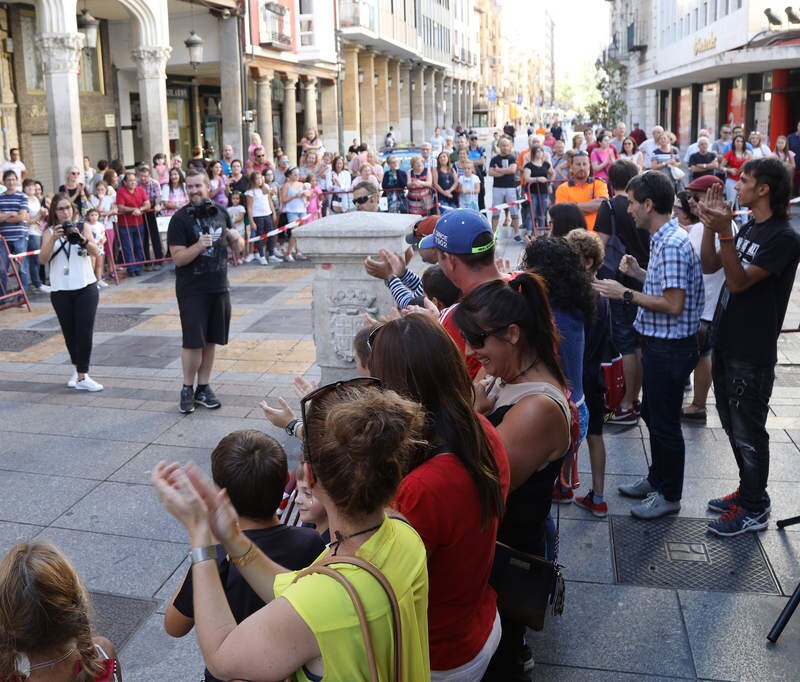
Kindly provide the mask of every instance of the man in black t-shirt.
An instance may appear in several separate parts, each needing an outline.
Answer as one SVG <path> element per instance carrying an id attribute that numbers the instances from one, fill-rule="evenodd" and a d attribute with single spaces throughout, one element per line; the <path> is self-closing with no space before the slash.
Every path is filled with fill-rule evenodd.
<path id="1" fill-rule="evenodd" d="M 595 224 L 595 231 L 606 247 L 614 231 L 625 249 L 625 254 L 634 256 L 641 268 L 647 269 L 650 252 L 650 235 L 648 231 L 637 228 L 628 210 L 628 199 L 625 189 L 630 179 L 639 174 L 636 165 L 626 160 L 617 160 L 609 168 L 609 181 L 614 190 L 615 195 L 609 202 L 605 202 L 599 207 Z M 622 356 L 626 390 L 620 405 L 609 417 L 609 423 L 620 425 L 634 425 L 638 422 L 639 403 L 638 399 L 642 386 L 641 346 L 639 337 L 633 325 L 638 307 L 616 300 L 610 300 L 612 323 L 612 338 L 616 349 Z M 618 279 L 627 289 L 642 291 L 642 282 L 619 272 L 611 272 L 604 265 L 598 277 Z"/>
<path id="2" fill-rule="evenodd" d="M 228 214 L 209 200 L 209 183 L 207 173 L 191 170 L 186 175 L 186 189 L 190 203 L 178 210 L 171 218 L 168 230 L 168 242 L 173 261 L 176 267 L 176 291 L 183 335 L 182 350 L 183 385 L 180 400 L 180 412 L 193 413 L 196 403 L 213 410 L 222 405 L 208 385 L 214 359 L 216 345 L 227 345 L 231 313 L 227 267 L 229 244 L 238 255 L 244 248 L 237 231 L 233 229 Z M 193 387 L 197 377 L 197 389 Z"/>
<path id="3" fill-rule="evenodd" d="M 766 424 L 777 356 L 777 339 L 783 323 L 800 255 L 800 236 L 789 223 L 790 176 L 783 162 L 773 158 L 747 161 L 736 186 L 740 205 L 750 208 L 752 217 L 735 237 L 731 229 L 732 208 L 722 200 L 723 192 L 720 186 L 709 188 L 705 201 L 695 205 L 705 227 L 701 248 L 703 271 L 709 273 L 723 267 L 725 274 L 725 283 L 715 317 L 718 325 L 713 343 L 712 374 L 717 407 L 722 425 L 729 438 L 739 470 L 740 482 L 736 492 L 709 501 L 708 508 L 723 515 L 709 524 L 709 531 L 720 536 L 731 536 L 767 528 L 771 504 L 766 490 L 769 470 L 769 440 Z M 719 252 L 715 247 L 715 234 L 719 240 Z"/>
<path id="4" fill-rule="evenodd" d="M 499 143 L 499 154 L 492 158 L 489 165 L 488 175 L 493 178 L 493 188 L 492 205 L 511 204 L 509 208 L 515 241 L 523 241 L 518 233 L 519 227 L 519 205 L 514 203 L 517 199 L 517 168 L 516 157 L 513 153 L 513 146 L 512 139 L 507 136 L 502 136 Z M 492 211 L 492 229 L 496 231 L 500 215 L 499 211 Z"/>
<path id="5" fill-rule="evenodd" d="M 691 172 L 693 180 L 706 175 L 714 175 L 719 166 L 716 154 L 710 150 L 710 143 L 707 137 L 702 136 L 697 139 L 698 151 L 690 155 L 688 162 L 689 168 Z"/>
<path id="6" fill-rule="evenodd" d="M 557 117 L 553 122 L 553 123 L 550 129 L 551 135 L 557 140 L 564 140 L 564 134 L 563 129 Z"/>

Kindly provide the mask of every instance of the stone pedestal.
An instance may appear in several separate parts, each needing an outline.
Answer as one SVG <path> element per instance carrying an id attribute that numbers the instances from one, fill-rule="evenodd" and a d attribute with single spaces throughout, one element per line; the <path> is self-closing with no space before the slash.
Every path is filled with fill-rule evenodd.
<path id="1" fill-rule="evenodd" d="M 234 151 L 234 158 L 243 158 L 247 151 L 247 145 L 243 145 L 242 125 L 243 121 L 242 98 L 242 54 L 237 27 L 238 18 L 232 17 L 225 19 L 220 19 L 220 73 L 222 129 L 222 145 L 230 144 Z M 216 154 L 221 155 L 221 148 Z"/>
<path id="2" fill-rule="evenodd" d="M 413 215 L 355 212 L 328 216 L 305 226 L 298 233 L 304 252 L 313 257 L 316 269 L 312 290 L 313 294 L 312 312 L 317 361 L 321 371 L 321 384 L 355 376 L 354 336 L 363 325 L 365 311 L 374 317 L 389 313 L 395 302 L 383 281 L 367 276 L 362 263 L 367 256 L 375 255 L 381 247 L 400 253 L 408 246 L 403 240 L 419 217 Z"/>
<path id="3" fill-rule="evenodd" d="M 141 124 L 145 157 L 142 161 L 149 163 L 156 153 L 170 154 L 169 142 L 165 68 L 172 51 L 170 46 L 138 47 L 131 52 L 131 56 L 137 67 L 137 71 L 141 112 Z"/>
<path id="4" fill-rule="evenodd" d="M 45 87 L 49 129 L 49 137 L 53 158 L 53 186 L 57 187 L 63 183 L 66 170 L 73 165 L 81 169 L 83 153 L 79 100 L 78 75 L 80 51 L 83 46 L 84 36 L 79 33 L 42 33 L 36 37 L 35 41 L 43 62 L 45 71 Z"/>

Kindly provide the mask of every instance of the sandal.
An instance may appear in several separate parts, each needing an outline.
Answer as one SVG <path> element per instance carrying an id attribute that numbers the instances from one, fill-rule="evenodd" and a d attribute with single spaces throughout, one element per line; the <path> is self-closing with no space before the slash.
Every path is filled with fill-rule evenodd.
<path id="1" fill-rule="evenodd" d="M 295 259 L 303 261 L 308 260 L 308 257 L 298 251 L 296 251 L 294 255 Z"/>

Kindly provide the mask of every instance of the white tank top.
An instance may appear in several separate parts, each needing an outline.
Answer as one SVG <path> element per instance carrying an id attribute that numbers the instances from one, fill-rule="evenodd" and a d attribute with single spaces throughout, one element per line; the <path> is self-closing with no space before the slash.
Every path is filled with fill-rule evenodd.
<path id="1" fill-rule="evenodd" d="M 54 241 L 52 254 L 58 252 L 50 262 L 50 275 L 51 291 L 62 291 L 83 289 L 90 284 L 96 283 L 96 278 L 92 268 L 91 259 L 88 255 L 84 256 L 79 255 L 80 247 L 76 245 L 71 245 L 61 238 Z"/>

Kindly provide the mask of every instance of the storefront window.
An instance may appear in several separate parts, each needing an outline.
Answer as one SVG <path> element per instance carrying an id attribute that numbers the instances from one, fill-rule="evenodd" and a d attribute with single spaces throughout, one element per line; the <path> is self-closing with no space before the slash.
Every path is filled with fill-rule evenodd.
<path id="1" fill-rule="evenodd" d="M 185 165 L 191 157 L 192 138 L 191 101 L 191 91 L 190 86 L 167 84 L 167 93 L 168 134 L 171 154 L 179 154 L 182 158 Z"/>

